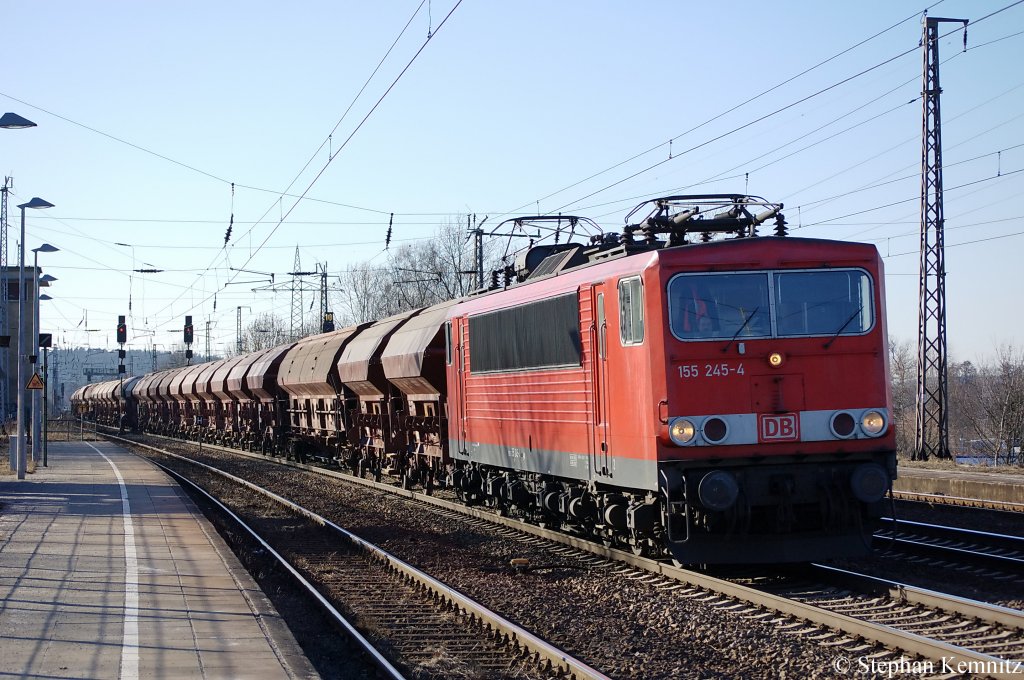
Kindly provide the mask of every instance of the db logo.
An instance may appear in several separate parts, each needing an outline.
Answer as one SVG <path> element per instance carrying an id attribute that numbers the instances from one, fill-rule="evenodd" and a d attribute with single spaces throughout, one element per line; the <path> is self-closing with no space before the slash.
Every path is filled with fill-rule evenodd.
<path id="1" fill-rule="evenodd" d="M 763 442 L 786 441 L 796 441 L 800 439 L 798 414 L 784 414 L 782 415 L 759 415 L 759 440 Z"/>

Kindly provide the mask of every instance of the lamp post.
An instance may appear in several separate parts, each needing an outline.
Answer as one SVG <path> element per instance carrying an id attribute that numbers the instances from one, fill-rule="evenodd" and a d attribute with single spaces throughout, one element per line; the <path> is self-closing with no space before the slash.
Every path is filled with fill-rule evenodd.
<path id="1" fill-rule="evenodd" d="M 5 349 L 0 360 L 0 369 L 4 374 L 2 387 L 0 387 L 0 395 L 2 403 L 0 407 L 0 416 L 5 420 L 9 417 L 10 397 L 8 390 L 8 363 L 10 350 Z M 35 123 L 15 113 L 7 112 L 0 119 L 0 128 L 7 129 L 22 129 L 36 127 Z M 8 298 L 8 273 L 5 269 L 0 275 L 0 285 L 3 291 L 1 298 L 4 306 L 2 317 L 3 321 L 3 333 L 9 328 L 6 305 Z M 0 236 L 0 243 L 4 248 L 3 258 L 6 263 L 6 233 Z M 9 187 L 8 183 L 5 179 L 2 189 L 5 206 Z"/>
<path id="2" fill-rule="evenodd" d="M 27 464 L 27 457 L 25 423 L 26 392 L 26 372 L 28 341 L 26 331 L 26 319 L 25 308 L 26 298 L 25 255 L 25 210 L 29 208 L 34 209 L 43 209 L 53 207 L 52 203 L 34 196 L 29 202 L 19 205 L 20 212 L 19 281 L 18 325 L 19 331 L 17 383 L 18 391 L 16 421 L 17 443 L 17 476 L 19 480 L 25 479 Z M 35 275 L 32 282 L 35 284 Z"/>
<path id="3" fill-rule="evenodd" d="M 39 276 L 38 259 L 38 254 L 42 252 L 46 253 L 59 251 L 59 249 L 47 243 L 45 243 L 32 250 L 34 254 L 33 263 L 33 275 L 36 279 L 35 292 L 36 290 L 32 329 L 31 342 L 33 361 L 33 373 L 38 365 L 39 349 L 39 336 L 41 328 L 39 301 L 41 297 L 38 293 L 41 286 L 47 286 L 57 278 L 50 275 Z M 32 457 L 37 464 L 41 463 L 43 450 L 42 433 L 42 390 L 35 389 L 32 393 L 31 401 Z"/>

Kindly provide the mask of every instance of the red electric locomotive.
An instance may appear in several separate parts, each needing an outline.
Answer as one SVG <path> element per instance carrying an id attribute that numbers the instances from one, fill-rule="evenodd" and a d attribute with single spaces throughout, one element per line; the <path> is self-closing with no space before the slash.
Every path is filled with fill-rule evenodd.
<path id="1" fill-rule="evenodd" d="M 348 463 L 357 471 L 398 474 L 406 485 L 451 485 L 462 498 L 643 553 L 668 554 L 682 563 L 784 562 L 859 555 L 868 552 L 872 527 L 896 474 L 881 259 L 873 245 L 786 237 L 781 206 L 738 194 L 659 198 L 645 217 L 619 235 L 597 234 L 589 242 L 534 246 L 507 272 L 518 284 L 398 315 L 233 360 L 151 374 L 135 383 L 140 428 L 303 457 L 307 453 Z M 99 390 L 86 388 L 75 395 L 80 410 L 105 413 Z M 774 217 L 777 236 L 756 237 L 757 226 Z M 583 219 L 559 217 L 558 221 L 574 232 Z"/>
<path id="2" fill-rule="evenodd" d="M 644 553 L 667 549 L 681 563 L 798 561 L 864 554 L 869 548 L 871 525 L 896 474 L 884 307 L 883 263 L 873 245 L 822 240 L 751 236 L 759 223 L 774 216 L 785 233 L 778 206 L 747 197 L 716 195 L 660 199 L 647 219 L 628 227 L 620 243 L 556 248 L 519 287 L 462 301 L 450 311 L 448 332 L 449 444 L 456 488 L 469 500 L 482 500 L 511 512 L 524 511 Z M 711 242 L 714 232 L 729 232 L 739 237 Z M 686 243 L 693 232 L 706 242 Z"/>

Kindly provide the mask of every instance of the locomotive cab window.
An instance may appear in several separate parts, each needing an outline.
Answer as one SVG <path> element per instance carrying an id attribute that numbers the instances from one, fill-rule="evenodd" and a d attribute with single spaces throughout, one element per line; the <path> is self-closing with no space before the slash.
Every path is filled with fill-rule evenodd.
<path id="1" fill-rule="evenodd" d="M 830 269 L 708 274 L 677 274 L 668 283 L 668 316 L 673 335 L 680 340 L 700 340 L 808 336 L 857 335 L 867 333 L 874 325 L 872 282 L 868 273 L 858 269 Z"/>
<path id="2" fill-rule="evenodd" d="M 778 334 L 788 336 L 811 335 L 855 335 L 865 333 L 874 325 L 871 280 L 867 273 L 861 270 L 825 270 L 816 271 L 776 272 L 774 276 L 775 302 L 777 310 Z"/>
<path id="3" fill-rule="evenodd" d="M 729 273 L 725 274 L 679 274 L 670 281 L 668 288 L 670 327 L 677 338 L 688 340 L 729 339 L 736 337 L 766 337 L 771 335 L 768 277 L 765 273 Z"/>
<path id="4" fill-rule="evenodd" d="M 623 345 L 634 345 L 643 343 L 644 335 L 643 288 L 640 277 L 619 280 L 618 284 L 619 298 L 620 338 Z"/>

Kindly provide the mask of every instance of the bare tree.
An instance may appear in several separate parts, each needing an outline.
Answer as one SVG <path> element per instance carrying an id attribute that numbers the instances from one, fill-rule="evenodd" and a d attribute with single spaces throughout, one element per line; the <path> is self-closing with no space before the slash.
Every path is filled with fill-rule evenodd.
<path id="1" fill-rule="evenodd" d="M 343 276 L 343 290 L 341 303 L 343 308 L 342 323 L 345 325 L 370 321 L 389 316 L 389 311 L 392 307 L 393 298 L 390 278 L 384 266 L 373 266 L 369 263 L 357 266 Z"/>
<path id="2" fill-rule="evenodd" d="M 288 324 L 281 318 L 271 313 L 262 313 L 242 329 L 242 353 L 249 353 L 284 344 L 290 341 Z"/>
<path id="3" fill-rule="evenodd" d="M 909 341 L 901 341 L 890 336 L 888 344 L 893 403 L 893 424 L 896 429 L 897 441 L 897 450 L 900 455 L 907 458 L 911 457 L 916 440 L 916 355 Z"/>
<path id="4" fill-rule="evenodd" d="M 343 295 L 344 319 L 346 323 L 364 322 L 382 318 L 407 310 L 428 306 L 467 295 L 476 287 L 476 264 L 471 244 L 467 243 L 464 217 L 455 217 L 438 227 L 432 239 L 402 246 L 389 251 L 387 262 L 375 266 L 368 262 L 357 266 L 343 278 Z M 486 246 L 484 270 L 497 267 L 497 258 L 493 255 L 494 247 Z"/>
<path id="5" fill-rule="evenodd" d="M 975 368 L 969 361 L 959 365 L 953 383 L 957 388 L 950 391 L 963 431 L 961 437 L 972 454 L 990 457 L 995 464 L 1004 463 L 1024 464 L 1020 454 L 1020 449 L 1024 436 L 1024 352 L 1007 346 L 998 349 L 994 363 Z"/>
<path id="6" fill-rule="evenodd" d="M 977 365 L 970 361 L 950 361 L 948 367 L 948 425 L 951 454 L 985 456 L 993 460 L 999 456 L 1004 460 L 1020 443 L 1024 404 L 1024 378 L 1022 368 L 1024 364 L 1021 354 L 1005 349 L 1000 351 L 995 366 Z M 916 445 L 917 387 L 917 357 L 911 342 L 889 338 L 889 357 L 893 404 L 893 423 L 896 428 L 898 453 L 902 457 L 910 458 Z"/>

